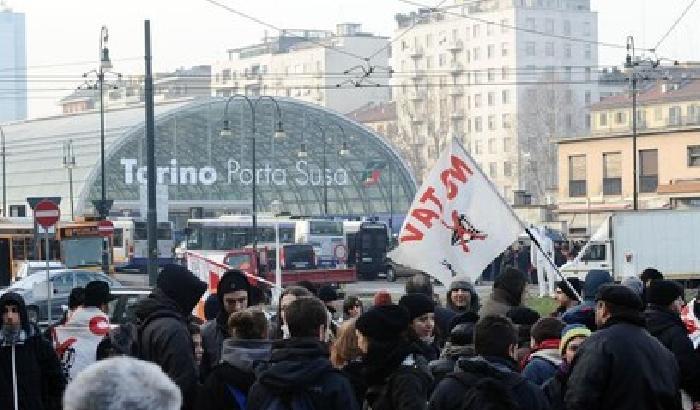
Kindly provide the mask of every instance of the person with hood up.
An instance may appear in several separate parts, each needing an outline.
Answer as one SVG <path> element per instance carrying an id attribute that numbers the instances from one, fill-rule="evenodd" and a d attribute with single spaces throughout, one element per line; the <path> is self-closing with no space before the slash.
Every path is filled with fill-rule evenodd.
<path id="1" fill-rule="evenodd" d="M 595 317 L 598 330 L 581 344 L 573 361 L 564 401 L 567 410 L 681 410 L 679 375 L 679 367 L 672 353 L 645 330 L 645 320 L 642 314 L 642 302 L 638 295 L 624 285 L 607 284 L 600 287 L 596 299 Z"/>
<path id="2" fill-rule="evenodd" d="M 683 322 L 679 316 L 683 305 L 684 288 L 676 282 L 665 280 L 653 280 L 646 291 L 648 306 L 644 313 L 646 321 L 647 330 L 675 355 L 680 369 L 681 387 L 686 395 L 690 396 L 689 400 L 693 402 L 695 408 L 700 408 L 700 360 L 694 349 Z"/>
<path id="3" fill-rule="evenodd" d="M 558 305 L 555 311 L 549 316 L 559 318 L 569 309 L 579 304 L 579 301 L 572 289 L 572 287 L 581 296 L 582 285 L 581 281 L 576 277 L 567 277 L 568 285 L 564 280 L 555 282 L 555 289 L 554 298 Z"/>
<path id="4" fill-rule="evenodd" d="M 225 272 L 218 284 L 216 293 L 219 303 L 219 311 L 215 319 L 206 322 L 201 328 L 201 332 L 204 351 L 200 371 L 202 379 L 206 379 L 209 373 L 214 366 L 219 363 L 221 356 L 221 352 L 224 340 L 230 337 L 228 330 L 228 322 L 229 316 L 233 313 L 247 308 L 250 298 L 250 285 L 241 271 L 232 269 Z"/>
<path id="5" fill-rule="evenodd" d="M 409 337 L 420 350 L 425 358 L 429 361 L 438 359 L 440 354 L 440 342 L 436 339 L 435 326 L 435 303 L 423 294 L 417 293 L 412 293 L 403 296 L 399 301 L 399 306 L 405 308 L 409 313 L 409 324 L 408 333 Z"/>
<path id="6" fill-rule="evenodd" d="M 585 326 L 580 324 L 567 325 L 562 331 L 559 349 L 561 355 L 562 361 L 554 376 L 547 381 L 542 385 L 542 389 L 550 404 L 551 410 L 565 410 L 564 397 L 570 372 L 571 364 L 579 347 L 583 342 L 587 338 L 591 335 L 591 331 Z"/>
<path id="7" fill-rule="evenodd" d="M 214 367 L 199 393 L 197 410 L 245 410 L 249 391 L 255 380 L 255 369 L 259 364 L 269 361 L 271 352 L 271 342 L 267 340 L 269 324 L 265 314 L 257 308 L 249 308 L 232 314 L 229 319 L 229 331 L 231 338 L 224 340 L 221 363 Z"/>
<path id="8" fill-rule="evenodd" d="M 588 272 L 585 279 L 582 291 L 583 302 L 571 308 L 564 313 L 561 318 L 564 323 L 569 324 L 582 324 L 586 326 L 592 331 L 596 330 L 595 310 L 596 306 L 595 298 L 600 287 L 605 284 L 611 284 L 613 280 L 608 271 L 594 269 Z"/>
<path id="9" fill-rule="evenodd" d="M 465 321 L 454 326 L 451 331 L 448 339 L 441 353 L 440 358 L 429 363 L 429 367 L 437 385 L 446 375 L 453 372 L 458 359 L 472 357 L 475 355 L 473 343 L 473 334 L 475 322 L 469 321 Z"/>
<path id="10" fill-rule="evenodd" d="M 258 410 L 272 407 L 281 409 L 284 404 L 287 408 L 296 409 L 298 405 L 307 408 L 338 410 L 345 409 L 354 410 L 359 409 L 354 392 L 348 380 L 339 370 L 334 369 L 328 358 L 327 339 L 328 317 L 326 308 L 321 301 L 314 297 L 303 297 L 293 301 L 286 307 L 284 316 L 291 338 L 273 342 L 270 361 L 256 369 L 257 380 L 249 390 L 247 410 Z"/>
<path id="11" fill-rule="evenodd" d="M 15 410 L 40 410 L 61 409 L 61 398 L 66 385 L 59 361 L 50 343 L 42 337 L 37 327 L 32 325 L 29 321 L 24 300 L 18 293 L 8 292 L 0 297 L 0 314 L 2 314 L 2 325 L 0 329 L 0 409 Z"/>
<path id="12" fill-rule="evenodd" d="M 549 379 L 554 376 L 557 370 L 561 366 L 562 360 L 560 349 L 560 337 L 564 324 L 558 319 L 549 317 L 538 320 L 531 329 L 531 353 L 526 359 L 523 367 L 522 376 L 539 386 L 543 385 Z"/>
<path id="13" fill-rule="evenodd" d="M 150 295 L 135 305 L 135 314 L 140 330 L 138 349 L 140 358 L 160 365 L 163 371 L 176 383 L 182 394 L 184 410 L 192 409 L 196 399 L 199 378 L 194 353 L 194 347 L 188 328 L 188 319 L 192 311 L 206 290 L 208 286 L 183 266 L 170 264 L 164 266 L 156 281 L 156 287 Z"/>
<path id="14" fill-rule="evenodd" d="M 546 399 L 538 387 L 527 380 L 517 372 L 517 363 L 514 358 L 517 341 L 517 332 L 511 320 L 502 316 L 485 316 L 477 322 L 474 331 L 474 345 L 476 356 L 458 360 L 454 373 L 447 375 L 437 386 L 430 399 L 429 410 L 480 410 L 489 405 L 501 404 L 504 408 L 526 410 L 543 410 L 549 408 Z"/>
<path id="15" fill-rule="evenodd" d="M 527 285 L 527 278 L 522 272 L 512 267 L 508 267 L 495 281 L 493 285 L 493 289 L 491 294 L 482 307 L 479 312 L 479 317 L 505 315 L 513 308 L 522 305 L 522 301 Z"/>
<path id="16" fill-rule="evenodd" d="M 61 361 L 62 368 L 68 383 L 72 380 L 85 368 L 96 361 L 96 354 L 98 345 L 110 329 L 110 322 L 107 314 L 108 310 L 107 304 L 111 299 L 109 285 L 102 281 L 91 281 L 86 285 L 84 293 L 85 297 L 83 307 L 77 309 L 64 325 L 55 327 L 56 351 Z"/>
<path id="17" fill-rule="evenodd" d="M 401 306 L 391 304 L 373 307 L 358 318 L 356 324 L 358 346 L 363 353 L 366 381 L 368 387 L 364 403 L 373 410 L 425 410 L 427 401 L 432 390 L 433 380 L 427 361 L 419 349 L 406 335 L 410 324 L 409 312 Z"/>
<path id="18" fill-rule="evenodd" d="M 471 312 L 478 313 L 480 308 L 479 297 L 472 283 L 466 278 L 456 278 L 451 283 L 446 296 L 446 304 L 447 308 L 456 314 L 467 312 Z"/>

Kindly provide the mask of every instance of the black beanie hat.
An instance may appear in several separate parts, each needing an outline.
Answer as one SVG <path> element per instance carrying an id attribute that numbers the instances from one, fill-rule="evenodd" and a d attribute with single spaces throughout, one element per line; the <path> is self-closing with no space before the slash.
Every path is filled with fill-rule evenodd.
<path id="1" fill-rule="evenodd" d="M 427 295 L 420 293 L 410 293 L 401 297 L 399 301 L 399 305 L 407 310 L 409 314 L 409 320 L 411 321 L 427 313 L 435 312 L 435 304 Z"/>
<path id="2" fill-rule="evenodd" d="M 577 300 L 576 296 L 569 286 L 568 286 L 564 280 L 555 282 L 556 289 L 557 287 L 572 300 Z M 582 293 L 582 283 L 580 279 L 576 277 L 570 277 L 566 278 L 569 283 L 576 291 L 580 296 Z"/>
<path id="3" fill-rule="evenodd" d="M 684 296 L 684 290 L 682 286 L 676 282 L 668 280 L 653 280 L 647 289 L 646 294 L 647 303 L 663 306 L 668 306 L 677 299 Z"/>
<path id="4" fill-rule="evenodd" d="M 156 283 L 156 287 L 175 302 L 181 310 L 181 313 L 188 314 L 192 311 L 199 300 L 207 288 L 207 284 L 199 279 L 191 272 L 186 268 L 180 265 L 170 264 L 164 266 L 157 279 Z"/>
<path id="5" fill-rule="evenodd" d="M 246 291 L 248 298 L 248 302 L 250 305 L 250 285 L 245 276 L 240 270 L 232 269 L 225 272 L 221 278 L 217 287 L 217 296 L 219 300 L 221 310 L 224 310 L 223 296 L 228 293 L 236 291 Z"/>
<path id="6" fill-rule="evenodd" d="M 595 300 L 607 302 L 615 305 L 639 311 L 643 310 L 643 303 L 640 297 L 632 290 L 628 286 L 613 284 L 604 284 L 599 289 Z"/>
<path id="7" fill-rule="evenodd" d="M 355 325 L 356 329 L 366 337 L 380 341 L 387 341 L 398 340 L 404 331 L 408 328 L 410 321 L 408 311 L 400 306 L 392 304 L 386 305 L 374 306 L 360 316 L 357 320 Z"/>
<path id="8" fill-rule="evenodd" d="M 510 300 L 509 301 L 514 307 L 521 303 L 522 294 L 527 284 L 527 279 L 524 273 L 517 269 L 509 266 L 495 281 L 493 287 L 495 289 L 500 289 L 504 291 L 508 294 Z"/>

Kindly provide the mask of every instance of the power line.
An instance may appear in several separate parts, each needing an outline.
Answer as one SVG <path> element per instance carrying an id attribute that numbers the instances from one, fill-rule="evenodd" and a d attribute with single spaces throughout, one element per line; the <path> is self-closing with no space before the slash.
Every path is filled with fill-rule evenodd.
<path id="1" fill-rule="evenodd" d="M 671 26 L 667 31 L 656 44 L 651 51 L 655 52 L 658 48 L 666 39 L 679 23 L 685 16 L 693 6 L 696 2 L 696 0 L 691 0 L 691 1 L 678 18 L 674 22 Z"/>
<path id="2" fill-rule="evenodd" d="M 75 66 L 80 66 L 90 64 L 95 64 L 99 63 L 95 60 L 91 60 L 89 61 L 72 62 L 64 63 L 60 63 L 40 65 L 28 66 L 20 67 L 4 68 L 0 69 L 0 72 L 7 71 L 13 71 L 33 69 L 48 68 L 60 67 Z M 129 57 L 127 58 L 123 58 L 111 60 L 114 61 L 129 61 L 141 59 L 144 57 Z"/>

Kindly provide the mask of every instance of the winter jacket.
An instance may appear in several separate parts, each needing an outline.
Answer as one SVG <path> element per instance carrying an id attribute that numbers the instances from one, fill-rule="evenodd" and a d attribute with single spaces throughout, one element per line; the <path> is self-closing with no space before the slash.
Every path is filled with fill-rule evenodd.
<path id="1" fill-rule="evenodd" d="M 302 338 L 293 338 L 274 342 L 270 360 L 266 365 L 262 365 L 256 370 L 257 380 L 250 389 L 248 397 L 248 410 L 255 410 L 262 409 L 271 398 L 297 393 L 305 389 L 318 409 L 347 409 L 352 410 L 359 409 L 354 392 L 347 378 L 339 371 L 333 368 L 328 358 L 327 347 L 316 339 Z"/>
<path id="2" fill-rule="evenodd" d="M 342 373 L 347 377 L 352 387 L 355 394 L 356 402 L 360 408 L 362 406 L 368 386 L 365 377 L 365 366 L 361 359 L 357 359 L 349 362 L 341 369 Z"/>
<path id="3" fill-rule="evenodd" d="M 599 270 L 592 270 L 587 273 L 584 283 L 582 291 L 583 302 L 567 310 L 561 317 L 562 321 L 568 324 L 583 324 L 592 331 L 596 331 L 595 316 L 595 297 L 599 288 L 604 284 L 613 282 L 612 278 L 607 271 Z"/>
<path id="4" fill-rule="evenodd" d="M 582 343 L 574 359 L 564 401 L 568 410 L 668 410 L 681 408 L 679 389 L 679 369 L 673 354 L 646 331 L 644 319 L 641 314 L 613 316 L 596 332 Z"/>
<path id="5" fill-rule="evenodd" d="M 135 315 L 138 321 L 142 326 L 140 333 L 139 348 L 140 358 L 158 364 L 163 370 L 179 387 L 183 397 L 183 409 L 189 409 L 193 408 L 198 387 L 198 371 L 194 356 L 194 347 L 187 325 L 187 315 L 177 302 L 165 295 L 160 289 L 156 289 L 149 297 L 139 302 L 135 308 Z"/>
<path id="6" fill-rule="evenodd" d="M 204 350 L 200 370 L 200 375 L 203 380 L 207 378 L 212 369 L 221 361 L 222 347 L 225 339 L 230 337 L 227 324 L 228 316 L 225 311 L 220 311 L 215 319 L 208 321 L 201 327 L 202 345 Z"/>
<path id="7" fill-rule="evenodd" d="M 457 315 L 457 312 L 446 308 L 436 304 L 434 312 L 435 320 L 435 324 L 438 330 L 440 335 L 445 335 L 449 334 L 449 324 L 452 319 Z"/>
<path id="8" fill-rule="evenodd" d="M 550 410 L 566 410 L 564 401 L 570 368 L 564 361 L 557 370 L 554 376 L 544 383 L 541 388 L 548 401 L 550 406 Z"/>
<path id="9" fill-rule="evenodd" d="M 81 307 L 74 312 L 64 325 L 55 327 L 53 331 L 55 337 L 56 351 L 60 359 L 64 374 L 68 382 L 74 379 L 84 369 L 96 361 L 97 346 L 109 331 L 109 318 L 103 311 L 96 307 Z"/>
<path id="10" fill-rule="evenodd" d="M 366 405 L 373 410 L 425 410 L 427 401 L 434 385 L 427 361 L 415 344 L 399 341 L 396 345 L 379 350 L 370 350 L 365 358 L 368 387 L 366 395 Z"/>
<path id="11" fill-rule="evenodd" d="M 255 380 L 255 368 L 263 363 L 269 361 L 271 353 L 271 341 L 257 340 L 236 340 L 226 339 L 223 345 L 221 363 L 214 367 L 200 391 L 196 408 L 200 410 L 242 410 L 233 393 L 236 390 L 247 397 L 249 391 Z"/>
<path id="12" fill-rule="evenodd" d="M 523 377 L 524 377 L 537 386 L 541 386 L 548 380 L 554 376 L 562 361 L 559 349 L 544 349 L 538 350 L 531 354 L 529 361 L 521 373 Z"/>
<path id="13" fill-rule="evenodd" d="M 4 332 L 0 331 L 0 409 L 13 410 L 14 405 L 13 381 L 17 380 L 17 398 L 19 410 L 39 410 L 60 409 L 62 396 L 66 384 L 58 358 L 50 342 L 43 338 L 38 328 L 29 323 L 23 297 L 13 292 L 9 292 L 0 297 L 0 312 L 4 311 L 4 307 L 9 304 L 15 305 L 19 307 L 21 326 L 18 339 L 14 343 L 7 339 Z M 15 357 L 15 367 L 13 371 L 13 349 Z"/>
<path id="14" fill-rule="evenodd" d="M 473 357 L 475 354 L 473 345 L 461 346 L 453 346 L 448 343 L 443 350 L 439 359 L 431 361 L 429 364 L 429 368 L 434 379 L 436 385 L 448 374 L 454 372 L 457 361 L 461 358 L 466 358 Z"/>
<path id="15" fill-rule="evenodd" d="M 509 311 L 515 306 L 508 301 L 510 297 L 504 289 L 493 289 L 491 294 L 479 311 L 479 317 L 492 316 L 506 316 Z"/>
<path id="16" fill-rule="evenodd" d="M 650 304 L 645 312 L 646 324 L 648 331 L 655 337 L 668 349 L 674 354 L 678 363 L 680 371 L 680 380 L 681 388 L 695 401 L 700 401 L 700 360 L 696 354 L 685 327 L 679 315 L 664 307 Z"/>
<path id="17" fill-rule="evenodd" d="M 457 363 L 457 371 L 462 376 L 450 375 L 446 376 L 439 384 L 431 396 L 428 409 L 433 410 L 461 410 L 464 398 L 470 388 L 475 386 L 478 381 L 488 378 L 494 380 L 510 392 L 511 397 L 519 406 L 517 410 L 543 410 L 548 409 L 548 404 L 544 395 L 535 385 L 528 381 L 516 372 L 517 364 L 513 359 L 508 358 L 476 356 L 472 358 L 460 359 Z"/>

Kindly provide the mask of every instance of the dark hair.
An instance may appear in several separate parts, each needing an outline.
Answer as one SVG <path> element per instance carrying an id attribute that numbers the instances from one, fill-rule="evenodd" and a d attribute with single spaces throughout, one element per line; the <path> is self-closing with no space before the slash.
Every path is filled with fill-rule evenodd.
<path id="1" fill-rule="evenodd" d="M 343 303 L 343 313 L 346 317 L 347 316 L 349 315 L 349 311 L 359 304 L 362 305 L 362 303 L 358 296 L 349 296 L 347 297 L 346 297 Z"/>
<path id="2" fill-rule="evenodd" d="M 536 343 L 540 343 L 545 340 L 554 339 L 560 339 L 562 331 L 564 327 L 564 323 L 559 319 L 550 317 L 546 317 L 538 320 L 532 327 L 530 331 L 530 336 L 534 339 Z"/>
<path id="3" fill-rule="evenodd" d="M 424 274 L 415 274 L 406 282 L 405 287 L 405 294 L 414 293 L 419 293 L 424 294 L 428 296 L 432 299 L 434 293 L 432 283 L 430 277 Z"/>
<path id="4" fill-rule="evenodd" d="M 85 289 L 82 287 L 75 287 L 70 292 L 68 305 L 70 309 L 75 309 L 85 304 Z"/>
<path id="5" fill-rule="evenodd" d="M 249 306 L 264 305 L 269 304 L 268 297 L 268 293 L 264 290 L 257 286 L 251 286 L 249 294 L 250 294 Z"/>
<path id="6" fill-rule="evenodd" d="M 229 329 L 232 336 L 237 339 L 251 340 L 252 339 L 266 339 L 268 331 L 268 321 L 264 313 L 260 310 L 256 308 L 247 308 L 243 310 L 235 312 L 229 317 L 228 324 Z"/>
<path id="7" fill-rule="evenodd" d="M 303 297 L 294 301 L 285 308 L 285 318 L 291 337 L 296 338 L 307 337 L 318 338 L 320 326 L 328 326 L 328 313 L 324 304 L 317 297 Z"/>
<path id="8" fill-rule="evenodd" d="M 296 283 L 296 286 L 300 287 L 305 288 L 314 296 L 318 296 L 318 292 L 319 290 L 316 285 L 311 282 L 307 280 L 303 280 L 305 281 L 300 281 Z"/>
<path id="9" fill-rule="evenodd" d="M 640 311 L 631 307 L 612 303 L 602 300 L 597 301 L 604 303 L 611 317 L 619 316 L 632 317 L 640 317 Z"/>
<path id="10" fill-rule="evenodd" d="M 485 356 L 508 357 L 510 346 L 517 344 L 517 332 L 513 323 L 509 318 L 502 316 L 485 316 L 476 323 L 474 330 L 474 342 L 476 354 Z"/>
<path id="11" fill-rule="evenodd" d="M 275 331 L 274 338 L 278 339 L 282 339 L 283 334 L 281 328 L 282 324 L 282 317 L 281 310 L 282 300 L 284 296 L 288 295 L 292 295 L 296 297 L 309 297 L 314 295 L 306 288 L 299 286 L 289 286 L 283 290 L 280 294 L 277 307 L 277 311 Z"/>
<path id="12" fill-rule="evenodd" d="M 640 278 L 645 285 L 647 281 L 652 280 L 660 280 L 665 279 L 663 275 L 660 271 L 655 268 L 651 267 L 644 269 L 640 276 Z"/>

